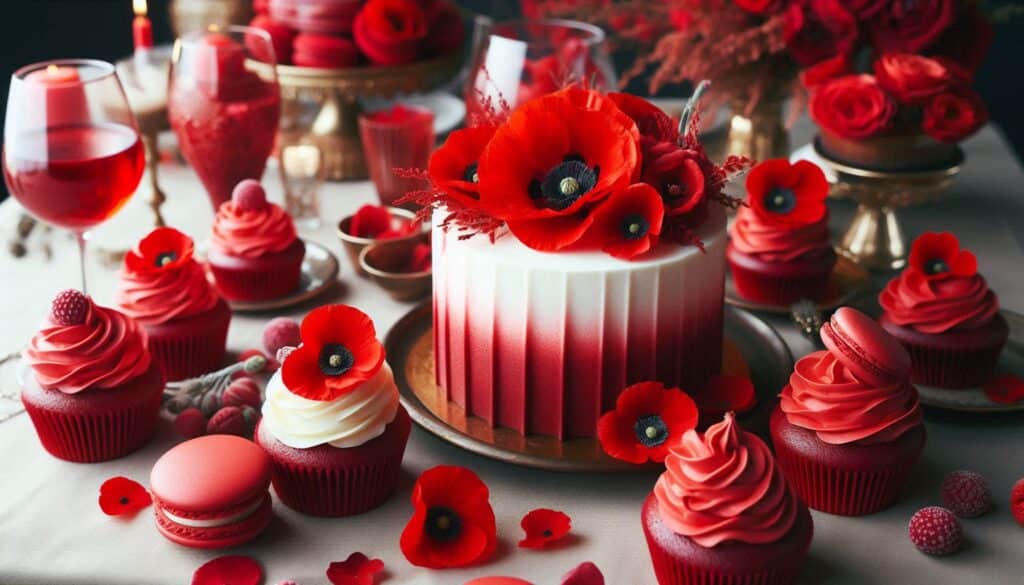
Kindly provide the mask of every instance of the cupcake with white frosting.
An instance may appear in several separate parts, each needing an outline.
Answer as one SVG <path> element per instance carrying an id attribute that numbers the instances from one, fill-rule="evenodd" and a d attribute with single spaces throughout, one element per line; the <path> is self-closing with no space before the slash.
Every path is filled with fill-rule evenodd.
<path id="1" fill-rule="evenodd" d="M 410 417 L 401 405 L 391 369 L 384 360 L 384 349 L 377 339 L 372 321 L 362 311 L 343 305 L 332 305 L 316 309 L 305 318 L 301 326 L 302 345 L 287 354 L 279 371 L 269 382 L 255 441 L 269 453 L 272 463 L 274 489 L 283 503 L 300 512 L 317 516 L 344 516 L 362 513 L 383 504 L 395 491 L 400 474 L 401 462 L 411 428 Z"/>

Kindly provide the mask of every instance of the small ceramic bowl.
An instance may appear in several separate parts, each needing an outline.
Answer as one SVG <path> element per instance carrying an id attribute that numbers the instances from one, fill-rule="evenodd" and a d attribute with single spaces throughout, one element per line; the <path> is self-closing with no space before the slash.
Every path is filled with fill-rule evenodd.
<path id="1" fill-rule="evenodd" d="M 372 238 L 358 237 L 348 232 L 354 215 L 349 215 L 338 222 L 336 229 L 336 234 L 351 263 L 359 275 L 365 277 L 369 275 L 361 266 L 359 260 L 360 254 L 364 248 L 378 241 Z M 415 213 L 405 209 L 394 207 L 386 207 L 393 218 L 400 218 L 410 221 L 415 220 Z M 404 236 L 387 240 L 388 241 L 405 241 L 415 239 L 424 233 L 422 226 L 420 231 Z"/>
<path id="2" fill-rule="evenodd" d="M 396 301 L 414 301 L 426 296 L 431 292 L 432 278 L 432 270 L 413 272 L 406 272 L 402 270 L 417 244 L 430 243 L 430 233 L 421 233 L 414 237 L 383 240 L 365 247 L 359 255 L 359 268 L 367 274 L 376 284 L 382 288 Z"/>

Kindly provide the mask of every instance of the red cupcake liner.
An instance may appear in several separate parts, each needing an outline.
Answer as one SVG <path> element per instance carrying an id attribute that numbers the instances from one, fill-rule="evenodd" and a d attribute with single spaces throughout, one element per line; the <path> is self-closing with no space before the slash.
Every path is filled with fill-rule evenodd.
<path id="1" fill-rule="evenodd" d="M 790 585 L 795 583 L 800 573 L 800 567 L 782 567 L 778 569 L 769 569 L 757 572 L 739 574 L 726 571 L 713 571 L 700 567 L 688 565 L 685 561 L 656 547 L 649 547 L 656 577 L 659 585 Z"/>
<path id="2" fill-rule="evenodd" d="M 210 265 L 212 270 L 217 286 L 226 298 L 233 300 L 256 301 L 269 300 L 283 297 L 295 291 L 299 286 L 301 275 L 301 259 L 293 265 L 280 267 L 273 271 L 268 271 L 258 268 L 229 268 Z"/>
<path id="3" fill-rule="evenodd" d="M 167 380 L 174 381 L 198 376 L 219 369 L 223 364 L 226 353 L 226 344 L 231 315 L 230 310 L 222 300 L 215 308 L 200 315 L 194 326 L 173 327 L 147 327 L 149 349 L 152 355 L 160 364 Z"/>
<path id="4" fill-rule="evenodd" d="M 763 272 L 751 270 L 730 261 L 730 267 L 733 283 L 738 294 L 748 300 L 771 305 L 789 305 L 802 299 L 821 300 L 827 293 L 831 272 L 831 265 L 817 274 L 800 278 L 785 276 L 778 277 Z"/>

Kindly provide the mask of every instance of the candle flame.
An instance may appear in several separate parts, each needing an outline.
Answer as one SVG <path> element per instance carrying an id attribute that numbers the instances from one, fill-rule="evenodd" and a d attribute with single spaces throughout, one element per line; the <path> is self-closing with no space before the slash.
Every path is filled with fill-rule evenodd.
<path id="1" fill-rule="evenodd" d="M 146 0 L 132 0 L 133 7 L 133 11 L 136 16 L 146 16 L 148 11 L 147 8 L 147 4 Z"/>

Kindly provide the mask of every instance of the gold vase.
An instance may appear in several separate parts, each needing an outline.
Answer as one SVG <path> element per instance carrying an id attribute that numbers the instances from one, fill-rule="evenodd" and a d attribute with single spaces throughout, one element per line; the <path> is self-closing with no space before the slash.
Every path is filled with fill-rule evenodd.
<path id="1" fill-rule="evenodd" d="M 786 102 L 782 96 L 761 99 L 749 114 L 744 113 L 747 103 L 745 98 L 733 99 L 730 105 L 732 112 L 728 126 L 724 154 L 745 156 L 756 161 L 787 157 L 790 151 L 789 136 L 784 124 L 783 110 Z"/>

